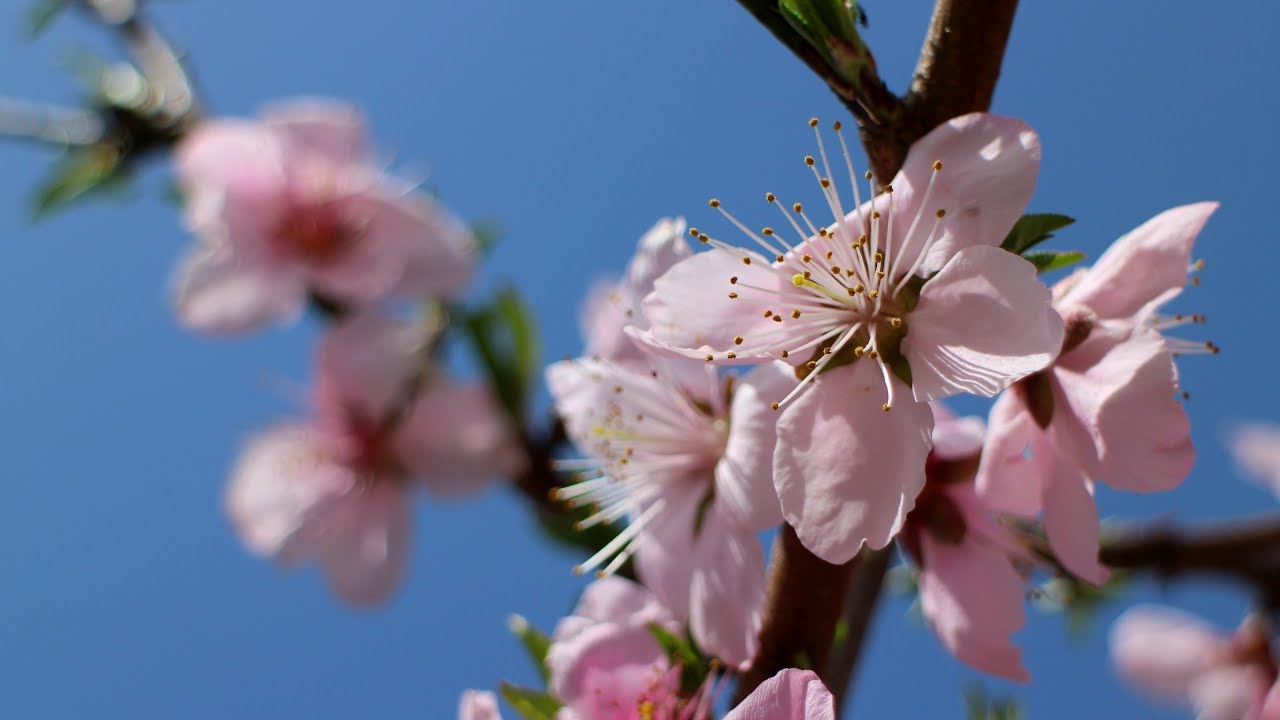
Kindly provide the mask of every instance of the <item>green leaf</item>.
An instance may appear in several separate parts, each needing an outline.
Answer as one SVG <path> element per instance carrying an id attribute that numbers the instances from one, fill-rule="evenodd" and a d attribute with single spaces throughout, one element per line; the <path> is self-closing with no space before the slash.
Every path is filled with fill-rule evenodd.
<path id="1" fill-rule="evenodd" d="M 1076 222 L 1073 218 L 1059 214 L 1046 213 L 1044 214 L 1028 214 L 1021 217 L 1010 231 L 1000 246 L 1007 251 L 1022 255 L 1027 250 L 1053 237 L 1053 233 Z"/>
<path id="2" fill-rule="evenodd" d="M 523 617 L 519 615 L 512 615 L 508 622 L 508 628 L 519 640 L 530 656 L 538 670 L 544 682 L 548 682 L 550 678 L 549 670 L 546 664 L 546 657 L 551 644 L 550 638 L 535 628 Z"/>
<path id="3" fill-rule="evenodd" d="M 503 697 L 524 720 L 553 720 L 556 713 L 562 707 L 562 703 L 554 696 L 546 692 L 526 688 L 503 682 L 500 686 L 500 693 Z"/>
<path id="4" fill-rule="evenodd" d="M 28 9 L 28 34 L 33 38 L 38 36 L 48 29 L 51 25 L 71 4 L 71 0 L 38 0 Z"/>
<path id="5" fill-rule="evenodd" d="M 492 385 L 504 408 L 516 426 L 522 426 L 526 404 L 539 370 L 539 349 L 535 326 L 531 314 L 515 289 L 509 286 L 500 290 L 489 305 L 463 315 L 463 326 L 489 376 Z"/>
<path id="6" fill-rule="evenodd" d="M 1071 266 L 1085 259 L 1084 253 L 1077 251 L 1038 251 L 1026 253 L 1022 256 L 1035 266 L 1038 273 L 1043 273 Z"/>
<path id="7" fill-rule="evenodd" d="M 965 698 L 966 715 L 967 720 L 1019 720 L 1023 715 L 1021 706 L 1015 698 L 1008 696 L 993 699 L 981 685 L 975 683 L 969 686 L 964 692 Z"/>
<path id="8" fill-rule="evenodd" d="M 34 204 L 35 219 L 43 219 L 90 194 L 124 190 L 129 176 L 123 172 L 120 164 L 122 157 L 116 148 L 105 144 L 98 144 L 70 151 L 56 168 L 48 181 L 38 190 Z"/>
<path id="9" fill-rule="evenodd" d="M 681 691 L 692 696 L 704 683 L 708 672 L 708 661 L 697 647 L 691 636 L 680 637 L 668 631 L 657 623 L 650 623 L 647 627 L 672 662 L 681 667 Z"/>
<path id="10" fill-rule="evenodd" d="M 502 228 L 496 221 L 486 220 L 481 220 L 472 224 L 471 229 L 475 242 L 476 251 L 483 256 L 488 254 L 497 244 L 502 234 Z"/>

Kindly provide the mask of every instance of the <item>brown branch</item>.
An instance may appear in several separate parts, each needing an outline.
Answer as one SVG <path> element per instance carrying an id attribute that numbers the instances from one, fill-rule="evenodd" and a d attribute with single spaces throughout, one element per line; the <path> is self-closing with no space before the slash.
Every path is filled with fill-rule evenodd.
<path id="1" fill-rule="evenodd" d="M 805 548 L 790 525 L 783 525 L 774 543 L 764 619 L 759 635 L 759 648 L 751 667 L 737 683 L 735 705 L 762 682 L 782 669 L 807 666 L 824 675 L 849 582 L 858 558 L 842 565 L 833 565 L 818 558 Z"/>
<path id="2" fill-rule="evenodd" d="M 851 111 L 861 127 L 861 138 L 874 174 L 887 181 L 899 171 L 910 145 L 950 117 L 989 109 L 1018 0 L 938 0 L 908 97 L 895 99 L 875 73 L 869 51 L 861 73 L 855 78 L 846 77 L 783 18 L 775 0 L 739 0 L 740 4 L 822 78 Z M 833 689 L 846 689 L 872 618 L 888 555 L 863 556 L 841 566 L 826 564 L 803 547 L 790 526 L 784 526 L 774 547 L 765 617 L 760 633 L 758 653 L 749 672 L 740 680 L 736 693 L 739 700 L 767 678 L 804 658 Z M 859 580 L 858 595 L 845 619 L 850 627 L 864 630 L 849 633 L 835 656 L 841 662 L 828 664 L 837 620 L 846 606 L 844 595 L 853 575 Z M 856 563 L 865 567 L 855 572 Z"/>
<path id="3" fill-rule="evenodd" d="M 848 692 L 878 605 L 885 577 L 889 568 L 893 553 L 891 547 L 876 551 L 864 549 L 857 558 L 844 603 L 842 619 L 845 625 L 845 635 L 832 652 L 827 673 L 829 688 L 835 697 L 841 698 L 848 704 Z"/>
<path id="4" fill-rule="evenodd" d="M 1099 556 L 1102 563 L 1111 567 L 1150 572 L 1165 578 L 1194 573 L 1212 574 L 1237 579 L 1257 589 L 1266 603 L 1273 607 L 1280 603 L 1280 514 L 1263 516 L 1188 529 L 1178 529 L 1167 522 L 1136 530 L 1129 530 L 1103 543 Z"/>

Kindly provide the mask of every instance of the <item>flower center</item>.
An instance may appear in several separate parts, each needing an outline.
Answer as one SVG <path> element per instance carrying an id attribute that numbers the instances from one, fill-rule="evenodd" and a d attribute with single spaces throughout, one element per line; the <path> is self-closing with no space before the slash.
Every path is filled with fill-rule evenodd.
<path id="1" fill-rule="evenodd" d="M 358 235 L 329 203 L 309 205 L 292 205 L 277 227 L 274 236 L 285 251 L 309 264 L 320 266 L 332 263 L 345 253 L 357 239 Z"/>

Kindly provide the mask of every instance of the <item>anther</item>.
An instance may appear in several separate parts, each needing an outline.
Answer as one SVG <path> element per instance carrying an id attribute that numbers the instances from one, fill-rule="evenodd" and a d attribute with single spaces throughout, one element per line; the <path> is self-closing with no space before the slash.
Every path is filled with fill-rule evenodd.
<path id="1" fill-rule="evenodd" d="M 704 244 L 709 243 L 709 236 L 704 233 L 700 233 L 698 236 L 699 241 Z"/>
<path id="2" fill-rule="evenodd" d="M 726 358 L 729 359 L 734 359 L 737 357 L 736 352 L 732 351 L 730 351 L 726 353 Z"/>
<path id="3" fill-rule="evenodd" d="M 729 292 L 728 295 L 729 299 L 736 299 L 739 295 L 735 292 Z"/>
<path id="4" fill-rule="evenodd" d="M 868 292 L 868 297 L 872 299 L 874 299 L 879 296 L 877 295 L 879 294 L 877 290 L 872 290 Z"/>
<path id="5" fill-rule="evenodd" d="M 748 256 L 744 256 L 742 260 L 743 264 L 748 265 L 752 264 L 751 263 L 751 258 Z"/>
<path id="6" fill-rule="evenodd" d="M 780 353 L 780 357 L 785 359 L 789 357 L 789 351 L 785 349 L 783 349 Z"/>
<path id="7" fill-rule="evenodd" d="M 794 319 L 799 319 L 801 316 L 801 311 L 797 309 L 796 309 L 792 311 L 791 316 Z"/>
<path id="8" fill-rule="evenodd" d="M 936 211 L 936 216 L 939 220 L 940 219 L 944 218 L 946 213 L 945 209 L 940 209 Z"/>
<path id="9" fill-rule="evenodd" d="M 824 355 L 828 355 L 832 354 L 832 348 L 828 346 L 823 348 L 823 353 Z"/>
<path id="10" fill-rule="evenodd" d="M 811 167 L 814 166 L 815 162 L 814 158 L 811 156 L 805 156 L 804 160 L 805 164 Z"/>
<path id="11" fill-rule="evenodd" d="M 798 202 L 793 204 L 793 211 L 796 213 L 803 213 L 803 208 L 801 203 Z"/>
<path id="12" fill-rule="evenodd" d="M 720 208 L 720 200 L 713 198 L 708 201 L 711 208 Z"/>
<path id="13" fill-rule="evenodd" d="M 730 284 L 736 284 L 738 281 L 738 277 L 736 276 L 732 276 L 729 280 Z"/>
<path id="14" fill-rule="evenodd" d="M 872 215 L 872 219 L 880 219 L 882 214 L 878 211 L 873 210 Z"/>
<path id="15" fill-rule="evenodd" d="M 705 357 L 706 362 L 711 362 L 713 361 L 713 357 L 711 354 L 707 354 Z"/>
<path id="16" fill-rule="evenodd" d="M 874 261 L 877 265 L 883 264 L 884 260 L 883 252 L 878 251 L 873 255 Z"/>
<path id="17" fill-rule="evenodd" d="M 764 227 L 762 230 L 762 235 L 771 236 L 775 233 L 771 227 Z"/>
<path id="18" fill-rule="evenodd" d="M 871 359 L 875 359 L 879 357 L 878 351 L 872 348 L 867 354 Z"/>
<path id="19" fill-rule="evenodd" d="M 900 328 L 902 325 L 902 319 L 898 317 L 894 317 L 890 319 L 890 325 L 894 328 Z"/>
<path id="20" fill-rule="evenodd" d="M 744 341 L 744 337 L 742 336 L 736 336 L 734 339 L 734 344 L 737 345 L 741 345 Z"/>
<path id="21" fill-rule="evenodd" d="M 885 412 L 889 412 L 891 409 L 891 405 L 887 403 L 886 403 L 882 405 L 882 410 Z"/>
<path id="22" fill-rule="evenodd" d="M 837 132 L 841 131 L 842 127 L 842 123 L 836 120 L 833 124 L 833 129 L 836 133 Z"/>
<path id="23" fill-rule="evenodd" d="M 814 117 L 809 120 L 809 126 L 811 127 L 815 127 L 817 126 L 819 122 L 818 118 Z"/>
<path id="24" fill-rule="evenodd" d="M 865 288 L 863 284 L 860 283 L 855 285 L 851 290 L 855 293 L 859 293 L 864 292 Z"/>
<path id="25" fill-rule="evenodd" d="M 882 188 L 886 194 L 892 194 L 894 190 L 893 186 L 891 184 L 887 184 Z"/>
<path id="26" fill-rule="evenodd" d="M 771 405 L 771 409 L 775 410 L 775 411 L 779 409 L 779 407 L 780 407 L 778 402 L 772 402 Z"/>
<path id="27" fill-rule="evenodd" d="M 691 227 L 688 232 L 690 236 L 695 237 L 699 237 L 699 232 L 697 228 Z"/>
<path id="28" fill-rule="evenodd" d="M 776 197 L 773 193 L 769 192 L 765 195 L 766 202 L 772 203 L 776 201 Z"/>
<path id="29" fill-rule="evenodd" d="M 815 369 L 817 365 L 816 361 L 809 361 L 805 363 L 806 367 L 810 369 Z"/>
<path id="30" fill-rule="evenodd" d="M 779 254 L 775 256 L 775 260 L 780 263 L 784 261 L 785 259 L 784 255 L 780 254 Z"/>
<path id="31" fill-rule="evenodd" d="M 763 315 L 765 318 L 769 318 L 773 315 L 773 311 L 771 310 L 766 310 Z"/>
<path id="32" fill-rule="evenodd" d="M 807 263 L 811 261 L 813 257 L 807 254 L 802 255 L 802 262 Z"/>
<path id="33" fill-rule="evenodd" d="M 862 346 L 855 346 L 854 351 L 855 357 L 861 357 L 865 352 L 865 348 Z"/>
<path id="34" fill-rule="evenodd" d="M 940 171 L 942 168 L 942 163 L 939 159 L 933 163 L 932 167 L 936 171 Z"/>
<path id="35" fill-rule="evenodd" d="M 825 178 L 820 178 L 820 185 L 825 189 L 829 189 L 831 185 L 830 179 Z"/>
<path id="36" fill-rule="evenodd" d="M 872 180 L 873 176 L 872 172 L 868 170 L 868 171 L 865 172 L 864 176 L 866 180 Z"/>
<path id="37" fill-rule="evenodd" d="M 807 270 L 803 272 L 803 278 L 807 280 L 811 278 L 812 272 Z"/>

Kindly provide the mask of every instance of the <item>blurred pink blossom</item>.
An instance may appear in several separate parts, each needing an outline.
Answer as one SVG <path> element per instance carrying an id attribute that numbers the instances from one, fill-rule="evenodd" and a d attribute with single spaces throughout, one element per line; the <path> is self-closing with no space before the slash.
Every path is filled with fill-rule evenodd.
<path id="1" fill-rule="evenodd" d="M 1233 635 L 1229 636 L 1195 617 L 1170 608 L 1155 606 L 1138 606 L 1128 610 L 1113 624 L 1110 637 L 1112 662 L 1121 675 L 1153 696 L 1190 705 L 1202 720 L 1280 720 L 1280 687 L 1277 683 L 1277 669 L 1267 629 L 1256 615 L 1246 619 Z"/>
<path id="2" fill-rule="evenodd" d="M 1229 448 L 1237 464 L 1246 476 L 1268 489 L 1280 498 L 1280 426 L 1270 423 L 1249 422 L 1236 424 L 1229 433 Z"/>
<path id="3" fill-rule="evenodd" d="M 354 108 L 338 101 L 289 102 L 269 109 L 260 120 L 212 119 L 199 124 L 175 149 L 175 169 L 185 197 L 187 227 L 200 237 L 176 273 L 176 302 L 180 321 L 196 330 L 216 332 L 242 331 L 293 318 L 305 307 L 309 292 L 346 306 L 362 306 L 394 294 L 453 298 L 465 288 L 472 270 L 473 239 L 468 228 L 431 197 L 388 175 L 366 148 L 362 118 Z"/>
<path id="4" fill-rule="evenodd" d="M 256 436 L 247 446 L 233 473 L 226 500 L 229 516 L 248 549 L 288 565 L 311 559 L 322 564 L 333 591 L 346 602 L 362 605 L 384 602 L 399 583 L 410 547 L 410 493 L 417 483 L 436 494 L 455 495 L 475 489 L 494 476 L 517 472 L 525 461 L 486 388 L 453 384 L 429 367 L 415 398 L 407 398 L 415 373 L 421 373 L 423 334 L 368 314 L 346 321 L 326 336 L 319 349 L 314 418 L 311 422 L 281 424 Z"/>
<path id="5" fill-rule="evenodd" d="M 1044 527 L 1058 559 L 1078 577 L 1099 585 L 1108 573 L 1097 561 L 1099 523 L 1092 490 L 1094 478 L 1118 489 L 1140 492 L 1168 490 L 1182 482 L 1195 460 L 1186 415 L 1175 394 L 1179 391 L 1173 354 L 1214 351 L 1214 345 L 1161 336 L 1160 330 L 1201 319 L 1197 316 L 1160 316 L 1157 309 L 1180 292 L 1187 281 L 1192 244 L 1217 204 L 1204 202 L 1167 210 L 1116 241 L 1092 268 L 1075 273 L 1054 286 L 1055 304 L 1068 323 L 1064 351 L 1051 367 L 999 398 L 990 414 L 990 429 L 976 486 L 985 501 L 998 509 L 1028 516 L 1044 511 Z"/>

